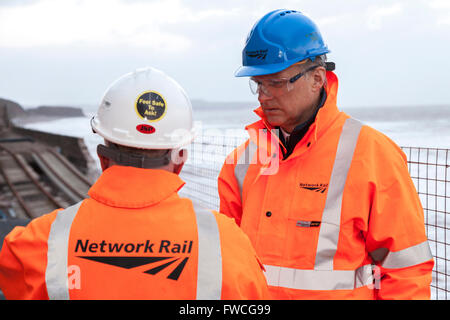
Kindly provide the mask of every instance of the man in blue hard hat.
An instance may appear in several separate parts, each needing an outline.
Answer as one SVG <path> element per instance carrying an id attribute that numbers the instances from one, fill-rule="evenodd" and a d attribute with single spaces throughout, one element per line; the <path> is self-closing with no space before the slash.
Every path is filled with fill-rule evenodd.
<path id="1" fill-rule="evenodd" d="M 279 299 L 430 299 L 431 273 L 434 263 L 425 233 L 423 210 L 418 196 L 407 169 L 406 156 L 397 145 L 384 135 L 339 111 L 337 105 L 338 80 L 332 63 L 327 62 L 326 55 L 329 51 L 316 24 L 301 12 L 283 9 L 269 12 L 256 23 L 249 34 L 242 55 L 243 65 L 236 72 L 237 77 L 248 76 L 252 93 L 257 94 L 260 105 L 255 111 L 262 119 L 246 127 L 250 138 L 227 157 L 218 179 L 221 212 L 233 218 L 248 235 L 266 269 L 266 277 L 273 296 Z M 272 162 L 277 162 L 276 170 L 267 170 L 274 167 Z"/>

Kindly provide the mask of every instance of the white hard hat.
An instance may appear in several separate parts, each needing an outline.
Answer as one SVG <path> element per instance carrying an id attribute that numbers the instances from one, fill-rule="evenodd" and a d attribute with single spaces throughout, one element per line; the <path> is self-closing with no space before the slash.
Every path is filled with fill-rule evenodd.
<path id="1" fill-rule="evenodd" d="M 191 143 L 194 137 L 191 102 L 182 87 L 174 80 L 158 69 L 147 67 L 124 75 L 111 84 L 105 93 L 98 110 L 97 114 L 91 121 L 92 130 L 109 141 L 120 145 L 145 149 L 174 149 Z"/>

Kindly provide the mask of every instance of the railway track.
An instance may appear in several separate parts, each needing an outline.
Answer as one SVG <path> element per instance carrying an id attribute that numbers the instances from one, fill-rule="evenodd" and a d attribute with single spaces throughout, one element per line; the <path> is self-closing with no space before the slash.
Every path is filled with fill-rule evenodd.
<path id="1" fill-rule="evenodd" d="M 9 148 L 6 143 L 0 143 L 0 204 L 9 203 L 7 212 L 10 218 L 27 219 L 35 218 L 59 208 L 65 208 L 85 198 L 91 184 L 69 161 L 50 148 L 37 149 L 31 144 L 24 141 L 23 148 Z M 18 142 L 14 141 L 16 147 Z"/>

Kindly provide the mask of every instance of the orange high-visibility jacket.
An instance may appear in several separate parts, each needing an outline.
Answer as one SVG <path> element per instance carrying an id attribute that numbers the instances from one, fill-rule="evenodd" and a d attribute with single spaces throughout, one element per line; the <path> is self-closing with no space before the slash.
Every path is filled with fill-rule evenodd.
<path id="1" fill-rule="evenodd" d="M 7 299 L 214 299 L 267 299 L 269 294 L 262 268 L 248 238 L 236 225 L 232 219 L 195 205 L 188 199 L 180 198 L 176 192 L 185 184 L 177 175 L 166 171 L 118 166 L 113 166 L 105 171 L 89 191 L 90 198 L 62 211 L 58 210 L 31 221 L 27 227 L 17 227 L 5 238 L 0 256 L 0 287 Z"/>
<path id="2" fill-rule="evenodd" d="M 260 108 L 254 111 L 263 119 L 246 127 L 250 138 L 227 157 L 218 179 L 221 212 L 233 218 L 248 235 L 266 269 L 266 277 L 273 297 L 280 299 L 430 299 L 431 272 L 434 264 L 425 231 L 423 210 L 415 188 L 408 172 L 406 157 L 399 147 L 384 135 L 339 111 L 336 105 L 338 80 L 334 72 L 327 72 L 326 102 L 317 115 L 315 121 L 287 159 L 283 160 L 276 130 L 267 123 Z"/>

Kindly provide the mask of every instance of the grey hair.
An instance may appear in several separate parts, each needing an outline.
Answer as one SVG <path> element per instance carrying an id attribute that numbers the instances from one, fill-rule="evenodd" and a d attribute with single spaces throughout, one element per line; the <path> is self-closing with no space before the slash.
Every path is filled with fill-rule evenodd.
<path id="1" fill-rule="evenodd" d="M 310 57 L 305 63 L 299 65 L 302 69 L 300 70 L 305 70 L 312 66 L 317 65 L 326 69 L 327 69 L 327 64 L 326 66 L 327 58 L 326 54 L 324 54 L 322 55 L 316 56 L 311 59 Z M 327 78 L 325 77 L 324 87 L 325 86 L 327 85 Z M 309 77 L 311 73 L 309 72 L 307 72 L 305 76 L 308 77 Z M 313 71 L 312 69 L 311 72 Z"/>
<path id="2" fill-rule="evenodd" d="M 308 59 L 306 63 L 301 65 L 306 69 L 307 68 L 308 68 L 313 65 L 318 65 L 322 67 L 326 68 L 327 57 L 326 54 L 324 54 L 322 55 L 316 56 Z"/>

